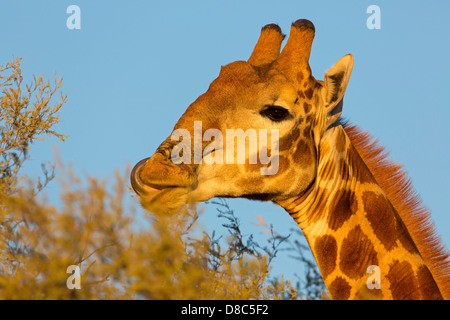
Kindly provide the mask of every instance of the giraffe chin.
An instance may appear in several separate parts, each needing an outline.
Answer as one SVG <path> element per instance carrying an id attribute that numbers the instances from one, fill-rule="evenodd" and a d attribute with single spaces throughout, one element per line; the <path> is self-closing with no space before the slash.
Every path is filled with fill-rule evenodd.
<path id="1" fill-rule="evenodd" d="M 188 189 L 186 188 L 177 187 L 173 188 L 172 187 L 159 190 L 153 188 L 155 191 L 140 195 L 140 201 L 143 207 L 148 210 L 154 213 L 159 214 L 174 214 L 181 211 L 184 206 L 188 203 Z"/>

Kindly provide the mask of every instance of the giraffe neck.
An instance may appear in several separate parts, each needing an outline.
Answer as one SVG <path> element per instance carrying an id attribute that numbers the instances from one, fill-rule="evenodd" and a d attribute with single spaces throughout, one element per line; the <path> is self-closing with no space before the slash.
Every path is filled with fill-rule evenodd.
<path id="1" fill-rule="evenodd" d="M 316 178 L 308 190 L 296 197 L 276 202 L 288 211 L 301 228 L 311 248 L 331 298 L 336 299 L 429 299 L 443 298 L 425 262 L 398 213 L 354 147 L 341 125 L 328 129 L 318 147 L 319 160 Z"/>

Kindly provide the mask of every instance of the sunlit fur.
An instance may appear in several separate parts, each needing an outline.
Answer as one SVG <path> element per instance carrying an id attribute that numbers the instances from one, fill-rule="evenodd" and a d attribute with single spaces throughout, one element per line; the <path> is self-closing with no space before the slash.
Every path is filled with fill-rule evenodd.
<path id="1" fill-rule="evenodd" d="M 436 232 L 431 219 L 431 214 L 422 204 L 420 198 L 415 192 L 411 182 L 402 166 L 388 158 L 388 154 L 382 146 L 366 132 L 361 131 L 355 125 L 346 125 L 345 130 L 355 148 L 363 160 L 390 201 L 401 217 L 441 290 L 444 299 L 450 299 L 450 266 L 449 253 L 445 248 Z"/>

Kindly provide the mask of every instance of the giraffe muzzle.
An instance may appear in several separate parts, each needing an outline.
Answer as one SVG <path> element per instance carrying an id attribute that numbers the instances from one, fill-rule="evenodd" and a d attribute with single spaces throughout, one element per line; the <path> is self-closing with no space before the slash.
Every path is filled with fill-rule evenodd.
<path id="1" fill-rule="evenodd" d="M 141 196 L 149 193 L 148 187 L 143 183 L 143 182 L 140 177 L 140 173 L 143 166 L 147 161 L 150 158 L 145 158 L 137 163 L 132 170 L 130 175 L 130 179 L 133 190 L 135 191 L 137 195 Z M 157 189 L 151 188 L 156 191 Z"/>
<path id="2" fill-rule="evenodd" d="M 135 192 L 140 196 L 153 194 L 164 189 L 173 188 L 187 188 L 191 189 L 197 187 L 197 177 L 192 168 L 188 165 L 178 165 L 174 164 L 161 153 L 157 152 L 151 157 L 144 159 L 138 162 L 133 169 L 130 175 L 131 184 Z"/>

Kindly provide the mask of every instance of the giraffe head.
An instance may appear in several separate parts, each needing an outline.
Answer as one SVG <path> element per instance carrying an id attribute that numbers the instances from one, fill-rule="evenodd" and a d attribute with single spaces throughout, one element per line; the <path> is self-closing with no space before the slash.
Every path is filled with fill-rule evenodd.
<path id="1" fill-rule="evenodd" d="M 131 184 L 146 206 L 155 211 L 174 212 L 189 202 L 205 201 L 213 197 L 243 197 L 253 199 L 278 201 L 301 193 L 314 181 L 317 167 L 317 147 L 325 131 L 336 122 L 342 112 L 341 103 L 352 69 L 353 59 L 351 55 L 343 56 L 325 75 L 323 81 L 316 80 L 311 73 L 309 58 L 315 31 L 314 25 L 309 20 L 297 20 L 291 27 L 289 39 L 280 53 L 281 46 L 284 36 L 277 25 L 269 24 L 262 28 L 260 37 L 248 61 L 237 61 L 222 67 L 219 75 L 211 84 L 208 90 L 190 105 L 176 124 L 172 133 L 158 148 L 152 156 L 139 162 L 131 172 Z"/>

